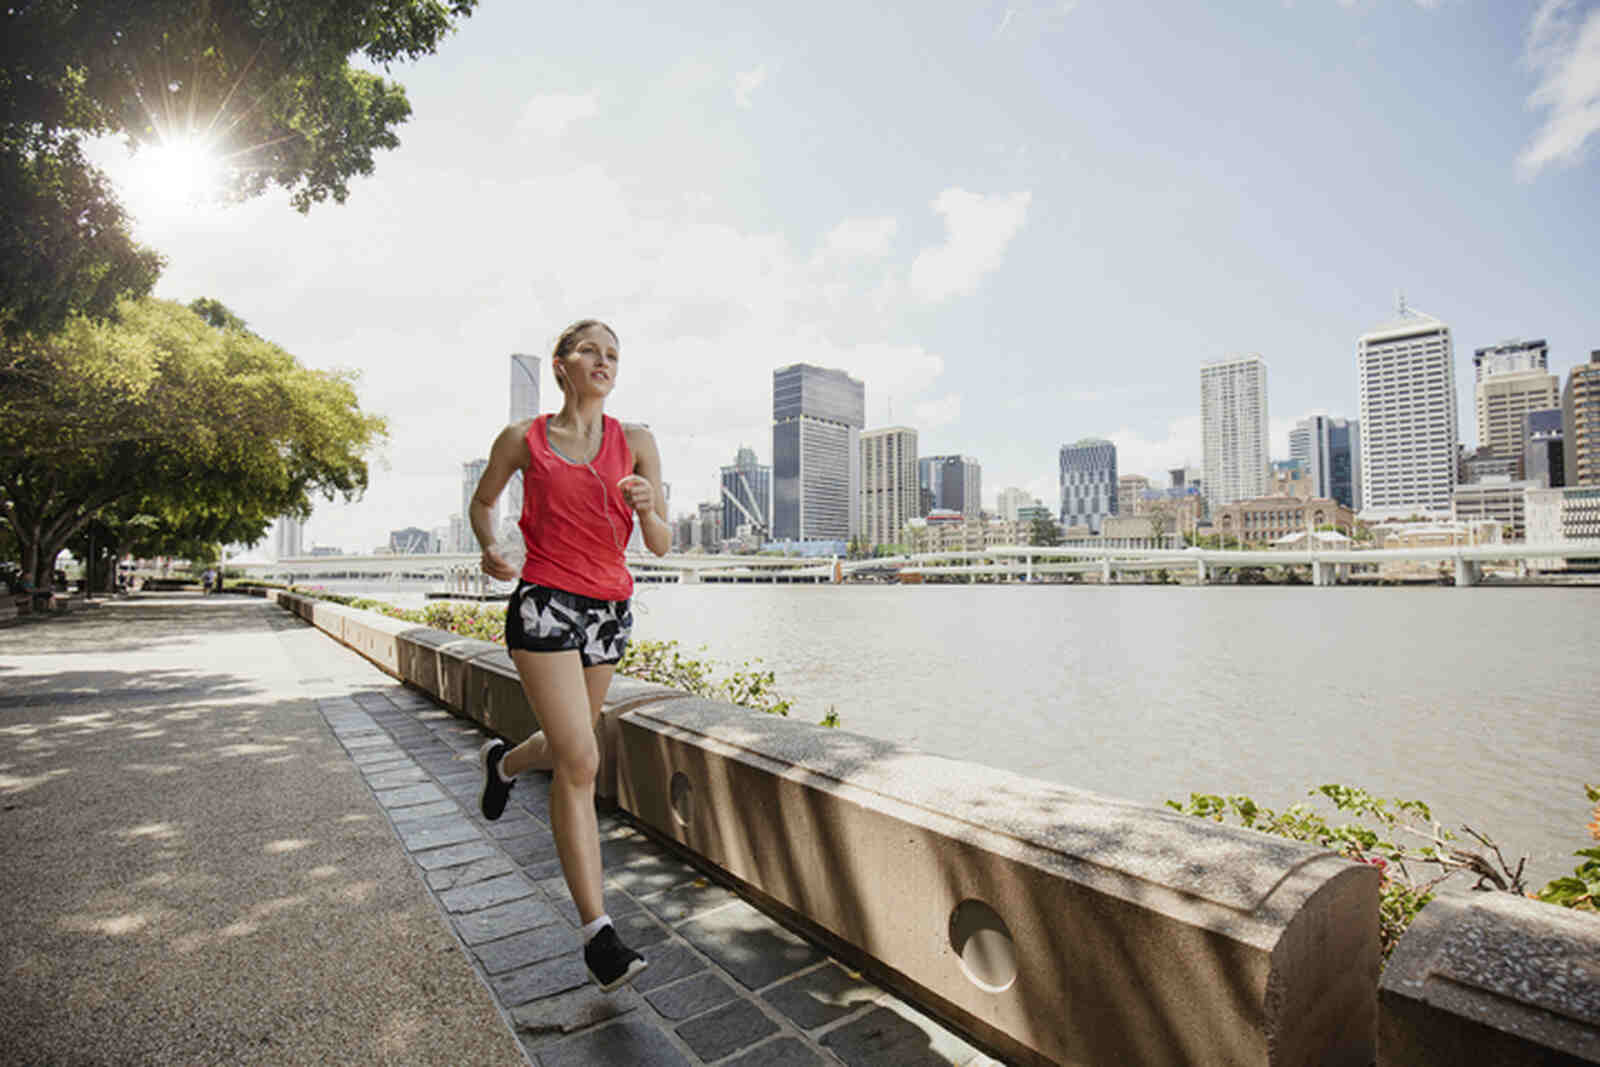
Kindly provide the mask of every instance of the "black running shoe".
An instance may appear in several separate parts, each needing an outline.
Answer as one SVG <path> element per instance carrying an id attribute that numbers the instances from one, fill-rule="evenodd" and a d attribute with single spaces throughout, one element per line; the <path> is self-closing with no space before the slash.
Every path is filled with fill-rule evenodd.
<path id="1" fill-rule="evenodd" d="M 480 756 L 483 767 L 484 777 L 480 800 L 481 812 L 485 818 L 492 821 L 498 819 L 505 809 L 512 783 L 503 780 L 499 772 L 501 760 L 510 747 L 504 741 L 496 739 L 488 742 L 480 749 Z"/>
<path id="2" fill-rule="evenodd" d="M 591 977 L 603 992 L 608 993 L 629 982 L 647 967 L 647 963 L 642 956 L 622 943 L 613 925 L 606 925 L 584 946 L 584 959 Z"/>

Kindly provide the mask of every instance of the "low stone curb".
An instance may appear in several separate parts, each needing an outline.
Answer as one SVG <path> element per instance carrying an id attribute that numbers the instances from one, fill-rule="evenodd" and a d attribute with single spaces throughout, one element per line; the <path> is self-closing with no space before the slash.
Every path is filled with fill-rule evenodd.
<path id="1" fill-rule="evenodd" d="M 518 1037 L 530 1062 L 546 1067 L 602 1063 L 788 1065 L 950 1065 L 988 1067 L 998 1062 L 883 989 L 876 987 L 646 837 L 620 812 L 600 813 L 608 909 L 625 941 L 644 952 L 651 965 L 631 987 L 607 996 L 590 983 L 579 952 L 578 918 L 561 875 L 547 813 L 547 776 L 524 775 L 503 818 L 490 824 L 476 812 L 480 780 L 476 751 L 491 734 L 441 709 L 428 697 L 399 684 L 317 702 L 326 722 L 364 778 L 422 879 Z"/>

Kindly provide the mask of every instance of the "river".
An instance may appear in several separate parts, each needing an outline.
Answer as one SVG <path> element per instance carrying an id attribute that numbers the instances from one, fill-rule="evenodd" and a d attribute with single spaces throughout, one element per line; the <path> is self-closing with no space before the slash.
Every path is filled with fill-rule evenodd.
<path id="1" fill-rule="evenodd" d="M 1533 886 L 1573 868 L 1572 850 L 1591 845 L 1583 782 L 1600 783 L 1600 590 L 1590 588 L 1314 587 L 639 585 L 635 636 L 679 643 L 726 668 L 757 658 L 796 705 L 790 715 L 814 722 L 833 707 L 844 728 L 1059 783 L 1150 803 L 1200 792 L 1243 793 L 1278 808 L 1326 781 L 1361 786 L 1382 796 L 1424 799 L 1447 827 L 1468 824 L 1497 838 L 1508 856 L 1527 854 Z M 413 606 L 422 598 L 414 591 L 393 598 Z"/>

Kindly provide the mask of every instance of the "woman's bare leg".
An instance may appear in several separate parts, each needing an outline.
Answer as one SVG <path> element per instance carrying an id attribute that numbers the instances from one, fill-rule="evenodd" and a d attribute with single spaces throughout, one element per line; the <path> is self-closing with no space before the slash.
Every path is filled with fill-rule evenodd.
<path id="1" fill-rule="evenodd" d="M 600 759 L 594 724 L 614 667 L 582 668 L 577 652 L 539 653 L 512 650 L 525 693 L 540 719 L 542 740 L 531 738 L 504 755 L 500 766 L 509 777 L 529 768 L 541 748 L 548 752 L 553 771 L 550 793 L 551 824 L 563 873 L 583 924 L 604 915 L 603 880 L 593 789 Z"/>

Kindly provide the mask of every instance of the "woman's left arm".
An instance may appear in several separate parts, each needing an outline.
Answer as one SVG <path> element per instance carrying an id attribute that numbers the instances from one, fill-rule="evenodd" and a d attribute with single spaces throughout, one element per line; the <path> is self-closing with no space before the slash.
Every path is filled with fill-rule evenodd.
<path id="1" fill-rule="evenodd" d="M 671 545 L 671 531 L 667 521 L 666 501 L 661 488 L 661 463 L 658 449 L 652 433 L 647 427 L 635 425 L 627 428 L 627 440 L 635 460 L 633 473 L 648 484 L 640 485 L 635 481 L 625 479 L 624 496 L 635 510 L 641 529 L 642 538 L 650 551 L 659 557 L 667 553 Z"/>

